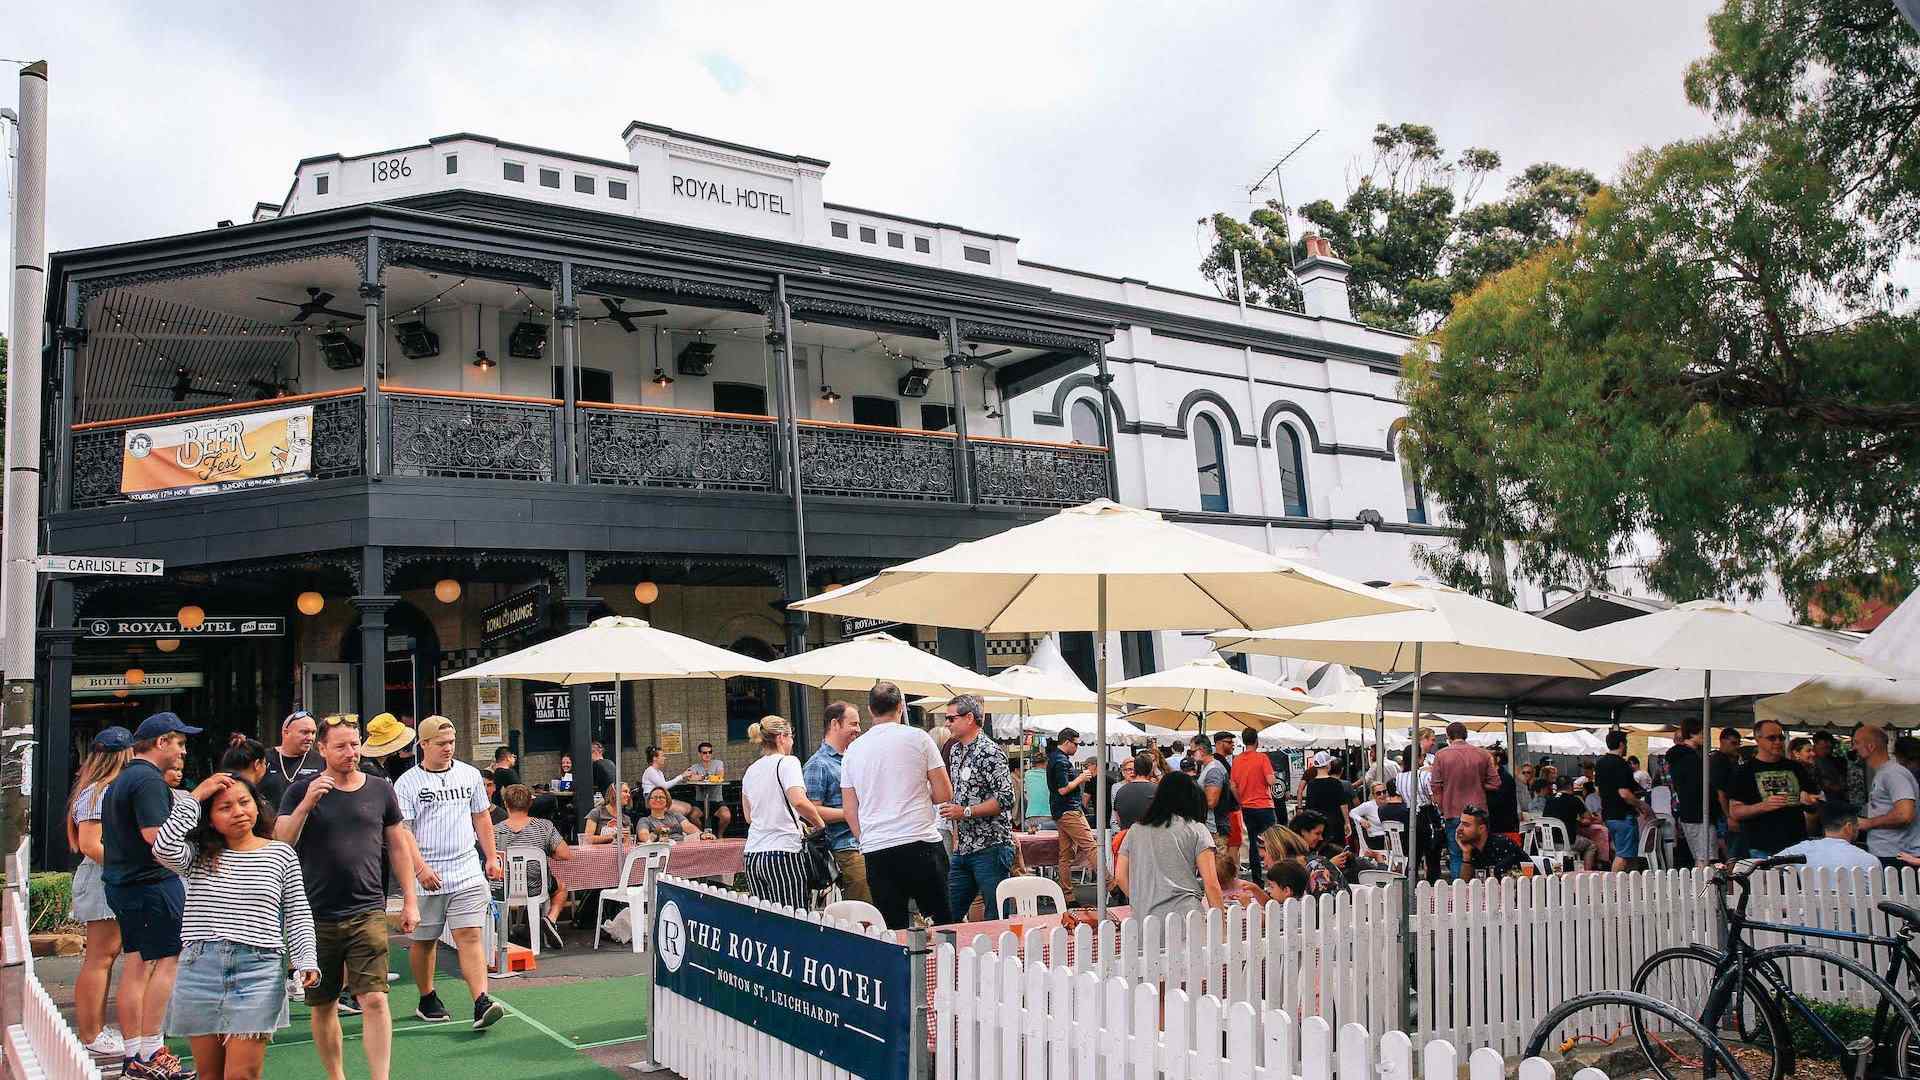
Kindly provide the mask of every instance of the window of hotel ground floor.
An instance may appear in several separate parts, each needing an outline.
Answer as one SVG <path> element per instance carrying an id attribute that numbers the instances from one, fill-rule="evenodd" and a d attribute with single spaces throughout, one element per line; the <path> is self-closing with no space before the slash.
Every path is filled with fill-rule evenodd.
<path id="1" fill-rule="evenodd" d="M 1224 512 L 1229 509 L 1223 440 L 1218 422 L 1204 412 L 1196 416 L 1191 435 L 1200 500 L 1200 510 L 1212 512 Z"/>

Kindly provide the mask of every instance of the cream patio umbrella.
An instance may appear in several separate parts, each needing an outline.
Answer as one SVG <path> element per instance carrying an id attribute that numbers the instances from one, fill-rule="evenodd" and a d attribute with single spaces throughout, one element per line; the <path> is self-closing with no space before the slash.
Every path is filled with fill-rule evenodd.
<path id="1" fill-rule="evenodd" d="M 1116 683 L 1111 687 L 1110 698 L 1127 704 L 1186 715 L 1200 721 L 1220 715 L 1244 727 L 1264 727 L 1272 718 L 1286 719 L 1314 707 L 1316 700 L 1264 679 L 1236 670 L 1215 654 L 1179 666 Z M 1187 729 L 1186 722 L 1170 723 L 1164 717 L 1152 717 L 1144 721 L 1179 730 Z M 1258 717 L 1254 723 L 1238 717 Z"/>
<path id="2" fill-rule="evenodd" d="M 828 691 L 865 691 L 882 681 L 895 683 L 904 694 L 937 695 L 945 699 L 962 693 L 1011 699 L 1025 696 L 994 683 L 990 677 L 958 665 L 886 633 L 877 632 L 737 670 L 720 672 L 724 676 L 745 675 L 797 683 Z"/>
<path id="3" fill-rule="evenodd" d="M 1111 631 L 1252 628 L 1397 611 L 1407 604 L 1363 585 L 1166 521 L 1158 513 L 1098 500 L 984 539 L 966 542 L 792 606 L 802 611 L 886 618 L 983 631 L 1093 631 L 1097 671 L 1096 740 L 1103 736 L 1108 695 L 1106 635 Z M 1106 770 L 1100 770 L 1095 784 L 1101 851 L 1107 851 Z M 1106 860 L 1096 858 L 1099 912 L 1106 907 Z"/>
<path id="4" fill-rule="evenodd" d="M 1788 723 L 1831 726 L 1870 723 L 1885 727 L 1911 728 L 1920 725 L 1920 591 L 1914 592 L 1858 645 L 1855 656 L 1897 679 L 1891 681 L 1824 677 L 1812 679 L 1778 696 L 1755 702 L 1755 717 L 1775 719 Z"/>
<path id="5" fill-rule="evenodd" d="M 1228 631 L 1208 635 L 1221 650 L 1327 661 L 1386 672 L 1406 672 L 1412 675 L 1413 700 L 1408 722 L 1410 741 L 1417 739 L 1421 677 L 1430 672 L 1516 674 L 1598 679 L 1649 665 L 1632 649 L 1597 649 L 1574 631 L 1438 584 L 1398 583 L 1382 590 L 1416 610 L 1250 632 Z M 1416 851 L 1407 889 L 1403 889 L 1408 968 L 1402 1018 L 1411 1023 L 1414 945 L 1413 911 L 1418 862 Z M 1419 784 L 1413 784 L 1409 815 L 1418 814 Z"/>
<path id="6" fill-rule="evenodd" d="M 522 679 L 568 686 L 612 682 L 615 688 L 614 751 L 616 786 L 621 775 L 620 702 L 623 682 L 716 677 L 735 674 L 759 675 L 762 664 L 758 660 L 650 625 L 642 619 L 609 615 L 595 620 L 585 627 L 442 677 L 441 681 L 490 679 Z M 576 791 L 591 791 L 592 782 L 576 786 Z"/>
<path id="7" fill-rule="evenodd" d="M 1712 747 L 1712 703 L 1716 673 L 1741 673 L 1798 677 L 1833 676 L 1888 680 L 1888 675 L 1843 653 L 1839 643 L 1823 633 L 1777 623 L 1716 600 L 1700 600 L 1580 632 L 1592 649 L 1638 651 L 1652 667 L 1674 669 L 1697 675 L 1702 712 L 1702 747 Z M 1702 752 L 1702 821 L 1710 820 L 1710 754 Z"/>

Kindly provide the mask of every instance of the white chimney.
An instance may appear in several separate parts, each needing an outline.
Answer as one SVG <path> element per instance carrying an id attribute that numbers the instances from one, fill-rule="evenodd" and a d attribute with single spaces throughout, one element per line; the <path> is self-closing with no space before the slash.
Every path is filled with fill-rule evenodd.
<path id="1" fill-rule="evenodd" d="M 1353 318 L 1347 283 L 1351 265 L 1334 255 L 1330 243 L 1317 233 L 1307 233 L 1303 238 L 1308 257 L 1294 268 L 1302 290 L 1304 311 L 1308 316 L 1330 318 L 1351 322 Z"/>

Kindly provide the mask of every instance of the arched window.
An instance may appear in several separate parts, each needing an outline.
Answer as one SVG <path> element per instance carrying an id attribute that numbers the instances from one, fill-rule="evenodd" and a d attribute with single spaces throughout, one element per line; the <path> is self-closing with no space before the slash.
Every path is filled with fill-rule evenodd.
<path id="1" fill-rule="evenodd" d="M 1428 516 L 1424 491 L 1412 464 L 1406 456 L 1406 434 L 1402 431 L 1397 434 L 1395 441 L 1395 450 L 1401 469 L 1407 513 L 1407 521 L 1411 524 L 1428 524 Z"/>
<path id="2" fill-rule="evenodd" d="M 1106 446 L 1104 423 L 1094 402 L 1084 398 L 1075 402 L 1070 408 L 1071 438 L 1074 443 L 1089 446 Z"/>
<path id="3" fill-rule="evenodd" d="M 1289 424 L 1280 423 L 1275 426 L 1273 439 L 1279 466 L 1284 516 L 1306 517 L 1308 512 L 1304 458 L 1299 436 Z"/>
<path id="4" fill-rule="evenodd" d="M 1199 413 L 1196 418 L 1192 434 L 1201 507 L 1202 511 L 1225 512 L 1229 507 L 1222 435 L 1218 422 L 1206 413 Z"/>
<path id="5" fill-rule="evenodd" d="M 725 685 L 727 738 L 731 741 L 745 740 L 747 729 L 767 715 L 779 713 L 777 684 L 771 680 L 741 676 L 727 679 Z M 731 651 L 749 656 L 757 660 L 770 661 L 778 658 L 778 653 L 766 642 L 754 637 L 743 637 L 729 645 Z"/>

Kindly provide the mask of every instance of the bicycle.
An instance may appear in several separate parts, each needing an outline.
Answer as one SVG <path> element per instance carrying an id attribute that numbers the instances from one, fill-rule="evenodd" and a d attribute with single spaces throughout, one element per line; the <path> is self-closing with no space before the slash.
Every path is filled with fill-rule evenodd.
<path id="1" fill-rule="evenodd" d="M 1727 915 L 1723 948 L 1697 944 L 1661 950 L 1642 963 L 1632 979 L 1632 991 L 1668 1001 L 1698 1021 L 1734 1054 L 1757 1080 L 1782 1080 L 1795 1066 L 1795 1050 L 1788 1019 L 1799 1019 L 1840 1063 L 1844 1075 L 1863 1080 L 1868 1077 L 1920 1077 L 1920 1046 L 1913 1004 L 1897 990 L 1904 973 L 1920 973 L 1912 941 L 1920 930 L 1920 909 L 1882 900 L 1877 908 L 1900 922 L 1894 937 L 1752 920 L 1747 915 L 1753 873 L 1805 863 L 1803 855 L 1744 861 L 1716 872 L 1712 880 Z M 1794 990 L 1789 965 L 1812 970 L 1824 986 L 1839 987 L 1850 977 L 1876 997 L 1870 1035 L 1850 1042 L 1841 1037 L 1806 997 Z M 1663 1080 L 1672 1080 L 1707 1066 L 1704 1058 L 1692 1058 L 1643 1013 L 1635 1010 L 1629 1019 L 1640 1051 Z M 1756 949 L 1747 938 L 1756 931 L 1886 948 L 1893 956 L 1884 976 L 1850 956 L 1795 941 Z M 1725 905 L 1728 891 L 1738 891 L 1734 904 Z"/>

